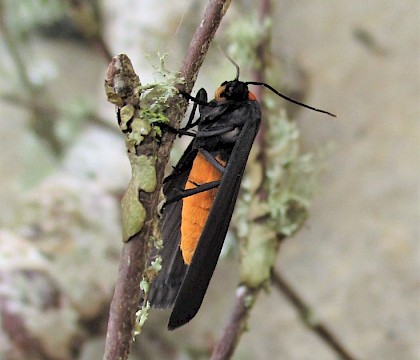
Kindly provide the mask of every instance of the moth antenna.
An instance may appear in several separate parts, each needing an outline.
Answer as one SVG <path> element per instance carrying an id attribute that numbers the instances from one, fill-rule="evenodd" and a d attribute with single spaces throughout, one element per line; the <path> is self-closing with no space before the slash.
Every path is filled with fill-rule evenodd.
<path id="1" fill-rule="evenodd" d="M 265 83 L 249 81 L 250 82 L 246 82 L 247 85 L 257 85 L 266 87 L 277 95 L 288 101 L 317 112 L 323 113 L 333 117 L 337 117 L 336 115 L 324 110 L 313 107 L 305 104 L 293 99 L 286 96 L 282 94 L 278 91 L 269 85 Z"/>
<path id="2" fill-rule="evenodd" d="M 224 51 L 222 47 L 218 46 L 220 51 L 221 51 L 224 56 L 235 66 L 236 70 L 236 74 L 235 81 L 238 81 L 240 73 L 240 69 L 238 64 Z"/>

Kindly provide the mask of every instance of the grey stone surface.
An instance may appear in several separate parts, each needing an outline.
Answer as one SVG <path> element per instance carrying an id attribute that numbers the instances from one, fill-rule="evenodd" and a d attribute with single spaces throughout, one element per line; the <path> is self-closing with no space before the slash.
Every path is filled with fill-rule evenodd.
<path id="1" fill-rule="evenodd" d="M 333 141 L 335 149 L 327 162 L 307 225 L 296 237 L 285 242 L 280 251 L 277 268 L 311 306 L 315 313 L 360 360 L 415 360 L 420 358 L 420 320 L 419 175 L 420 133 L 419 116 L 420 74 L 419 3 L 415 0 L 401 2 L 371 1 L 288 1 L 275 3 L 273 47 L 278 57 L 298 64 L 307 75 L 309 87 L 305 102 L 337 113 L 338 118 L 334 120 L 303 109 L 297 116 L 302 132 L 302 145 L 305 150 L 313 150 Z M 304 327 L 292 307 L 275 289 L 261 295 L 251 315 L 248 332 L 242 338 L 233 359 L 290 360 L 332 360 L 337 358 L 316 336 Z M 40 181 L 45 173 L 52 172 L 56 163 L 27 130 L 27 112 L 2 104 L 2 117 L 8 121 L 0 121 L 1 221 L 7 225 L 13 218 L 21 193 Z M 228 317 L 237 281 L 237 262 L 224 260 L 219 265 L 200 313 L 190 325 L 172 333 L 164 331 L 167 313 L 154 312 L 149 321 L 153 336 L 162 329 L 162 337 L 170 343 L 205 347 L 212 344 Z M 73 74 L 61 83 L 54 82 L 56 87 L 67 91 L 51 91 L 58 99 L 62 93 L 71 98 L 81 84 L 99 99 L 103 99 L 102 79 L 96 55 L 67 44 L 64 50 L 53 43 L 41 44 L 39 56 L 60 64 L 59 72 Z M 63 168 L 74 176 L 84 176 L 82 166 L 97 175 L 100 185 L 109 190 L 121 186 L 129 170 L 123 157 L 104 156 L 93 163 L 83 156 L 84 148 L 97 143 L 91 139 L 97 130 L 90 128 L 67 155 Z M 136 12 L 112 1 L 122 15 L 115 14 L 108 29 L 111 46 L 116 52 L 127 51 L 141 63 L 142 75 L 150 68 L 142 56 L 151 40 L 143 30 L 158 28 L 160 22 L 150 20 L 127 33 L 127 25 L 123 23 L 118 31 L 113 27 L 128 9 L 133 22 L 144 16 L 152 17 L 154 1 Z M 179 46 L 172 31 L 168 40 L 162 28 L 161 43 L 151 45 L 159 50 Z M 111 142 L 107 134 L 103 139 L 119 153 L 123 151 L 118 136 Z M 120 175 L 109 180 L 104 173 L 97 173 L 99 169 L 115 169 Z M 109 116 L 113 109 L 101 102 L 102 115 Z M 216 73 L 209 61 L 205 66 L 210 78 Z M 178 3 L 176 14 L 180 19 L 184 10 Z M 156 16 L 171 16 L 170 12 L 161 10 Z M 163 347 L 155 344 L 157 352 Z"/>

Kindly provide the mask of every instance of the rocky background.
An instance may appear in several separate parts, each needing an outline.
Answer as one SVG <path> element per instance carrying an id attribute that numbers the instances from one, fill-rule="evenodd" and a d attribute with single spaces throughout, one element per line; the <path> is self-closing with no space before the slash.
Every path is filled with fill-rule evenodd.
<path id="1" fill-rule="evenodd" d="M 272 50 L 281 69 L 282 91 L 339 115 L 335 120 L 286 104 L 287 112 L 299 123 L 303 152 L 329 147 L 306 228 L 282 244 L 276 269 L 312 308 L 312 316 L 324 323 L 357 359 L 410 360 L 420 359 L 420 325 L 419 172 L 420 134 L 419 115 L 420 73 L 419 2 L 412 0 L 402 2 L 317 0 L 311 1 L 279 1 L 273 4 Z M 0 359 L 102 359 L 108 309 L 117 272 L 120 244 L 119 201 L 130 176 L 123 140 L 115 124 L 114 108 L 106 102 L 103 87 L 107 62 L 102 54 L 71 25 L 72 2 L 4 1 L 1 6 L 0 150 Z M 143 83 L 153 81 L 153 58 L 157 52 L 168 53 L 166 65 L 176 71 L 201 16 L 205 2 L 105 0 L 99 4 L 102 33 L 112 55 L 124 52 L 133 60 Z M 154 311 L 133 349 L 132 359 L 205 359 L 229 316 L 237 280 L 237 260 L 234 255 L 220 262 L 200 313 L 191 324 L 169 334 L 165 329 L 168 312 Z M 262 359 L 337 359 L 335 353 L 302 323 L 293 306 L 275 288 L 260 296 L 233 359 Z M 204 85 L 209 91 L 234 74 L 215 46 L 206 58 L 196 89 Z M 258 7 L 254 1 L 233 1 L 215 40 L 226 45 L 230 24 L 246 19 Z"/>

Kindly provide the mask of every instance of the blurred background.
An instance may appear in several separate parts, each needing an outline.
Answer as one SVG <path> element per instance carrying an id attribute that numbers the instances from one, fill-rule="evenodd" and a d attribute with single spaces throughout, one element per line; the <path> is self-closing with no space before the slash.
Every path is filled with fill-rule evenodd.
<path id="1" fill-rule="evenodd" d="M 127 52 L 143 84 L 154 81 L 153 64 L 158 64 L 158 53 L 167 53 L 165 66 L 176 72 L 203 13 L 207 1 L 97 0 L 72 1 L 46 0 L 0 0 L 0 274 L 0 359 L 102 359 L 108 311 L 117 273 L 121 241 L 119 202 L 131 175 L 123 139 L 117 127 L 113 106 L 106 102 L 103 85 L 109 56 Z M 328 154 L 305 228 L 281 245 L 276 269 L 312 307 L 314 317 L 322 321 L 357 359 L 420 359 L 420 258 L 419 237 L 420 71 L 420 3 L 415 0 L 400 2 L 368 1 L 273 1 L 272 61 L 278 66 L 281 83 L 267 82 L 291 96 L 339 115 L 336 120 L 287 104 L 288 115 L 300 124 L 302 152 L 313 151 L 333 143 L 333 151 Z M 221 260 L 200 313 L 192 323 L 174 332 L 165 331 L 169 312 L 153 311 L 142 334 L 137 339 L 130 359 L 206 359 L 229 316 L 238 280 L 236 257 Z M 233 359 L 309 359 L 334 360 L 337 355 L 303 324 L 292 305 L 275 288 L 260 295 L 249 320 L 249 330 L 242 338 Z M 254 1 L 233 1 L 216 35 L 216 44 L 234 46 L 233 25 L 240 23 L 253 33 L 259 5 Z M 203 66 L 195 89 L 204 86 L 210 94 L 223 80 L 234 78 L 234 69 L 213 45 Z M 249 75 L 244 68 L 240 78 L 245 81 Z"/>

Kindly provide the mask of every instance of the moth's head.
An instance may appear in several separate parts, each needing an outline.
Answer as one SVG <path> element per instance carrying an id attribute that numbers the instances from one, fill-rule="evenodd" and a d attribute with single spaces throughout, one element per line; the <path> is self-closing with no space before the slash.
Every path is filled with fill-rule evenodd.
<path id="1" fill-rule="evenodd" d="M 236 79 L 231 81 L 226 81 L 222 83 L 215 93 L 215 100 L 220 101 L 226 100 L 235 101 L 239 101 L 256 100 L 255 95 L 249 91 L 247 84 Z"/>

